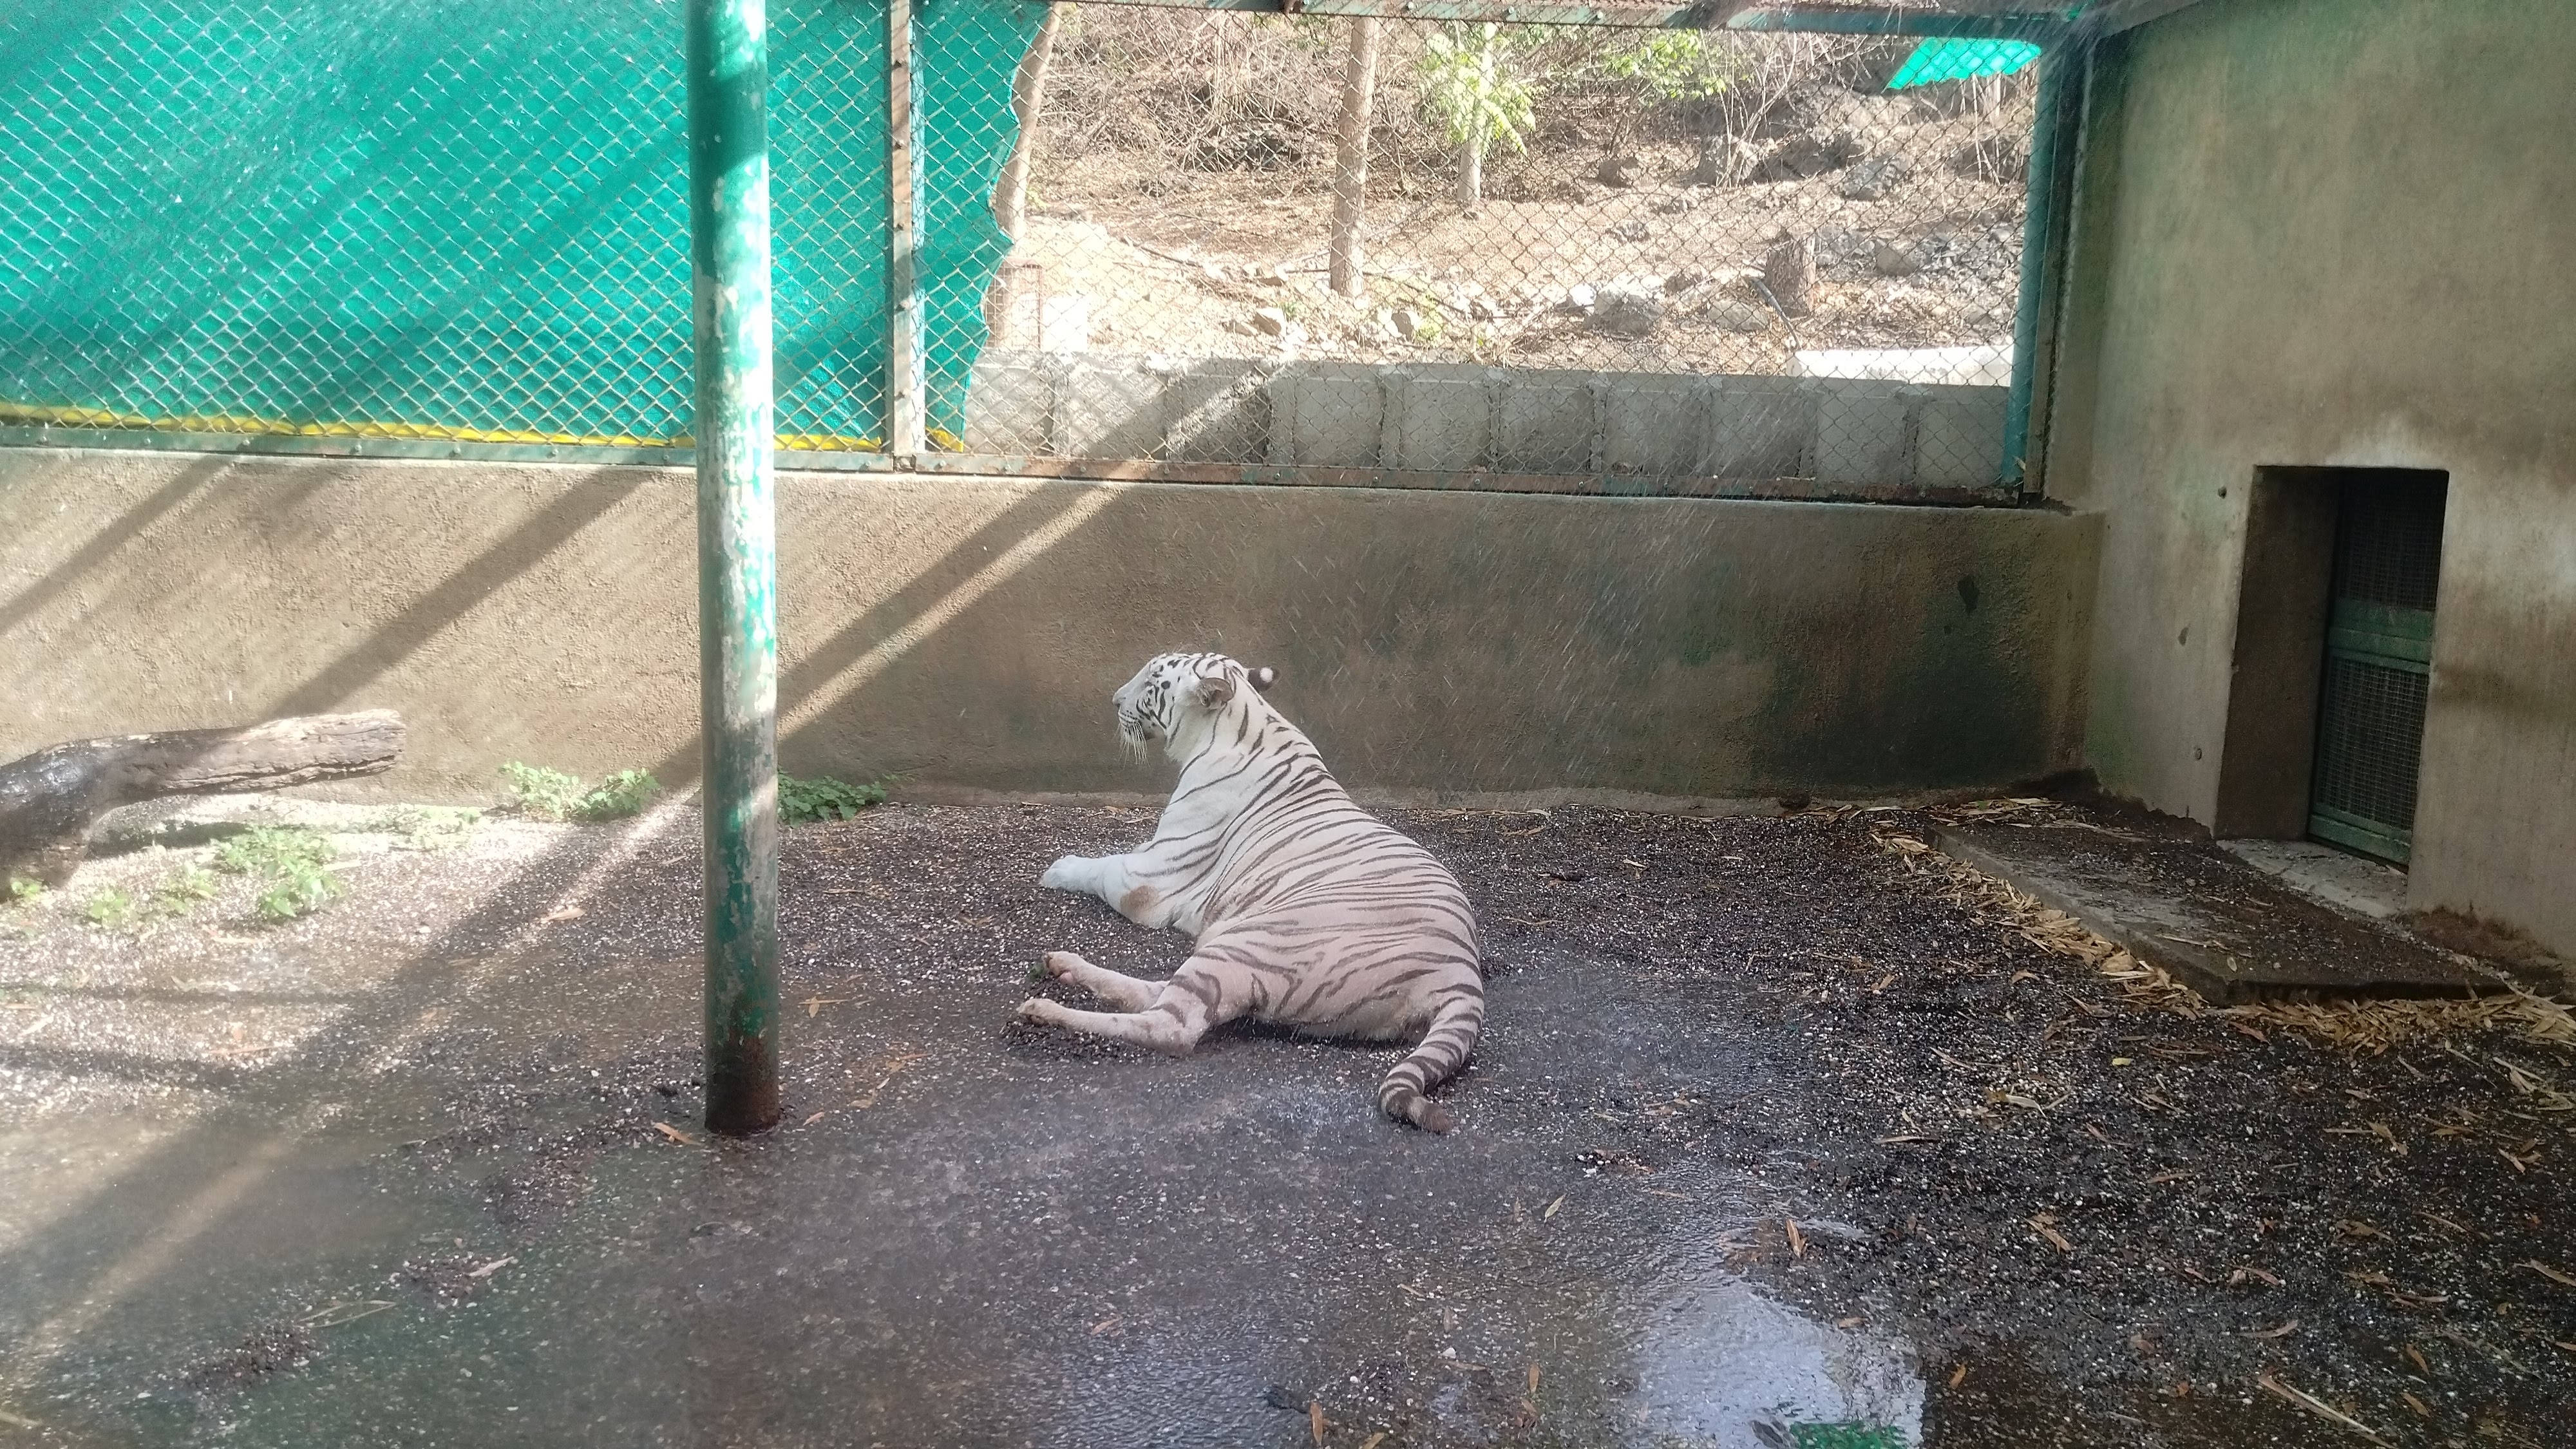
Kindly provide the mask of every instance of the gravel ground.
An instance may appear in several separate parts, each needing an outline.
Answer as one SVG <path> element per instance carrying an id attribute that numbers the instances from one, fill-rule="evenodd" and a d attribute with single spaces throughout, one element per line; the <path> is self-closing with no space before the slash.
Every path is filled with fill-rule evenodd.
<path id="1" fill-rule="evenodd" d="M 1185 945 L 1033 884 L 1048 858 L 1125 847 L 1149 827 L 1141 810 L 893 807 L 790 833 L 782 873 L 789 1119 L 754 1145 L 700 1141 L 694 1043 L 695 820 L 680 811 L 591 829 L 488 819 L 458 833 L 344 811 L 348 896 L 293 925 L 259 925 L 247 882 L 223 878 L 214 899 L 102 928 L 85 911 L 108 884 L 148 901 L 207 854 L 188 844 L 103 858 L 67 890 L 0 915 L 0 1171 L 31 1188 L 0 1209 L 0 1434 L 38 1443 L 1307 1443 L 1367 1445 L 1827 1443 L 1764 1418 L 1816 1375 L 1764 1359 L 1808 1350 L 1932 1446 L 2333 1444 L 2402 1443 L 2562 1446 L 2576 1381 L 2576 1250 L 2569 1250 L 2570 1054 L 2496 1034 L 2422 1040 L 2359 1059 L 2235 1019 L 2175 1014 L 2030 941 L 1982 895 L 1880 841 L 1930 823 L 1898 811 L 1700 819 L 1585 810 L 1394 815 L 1462 876 L 1487 928 L 1493 1016 L 1476 1065 L 1447 1095 L 1461 1130 L 1438 1140 L 1375 1119 L 1368 1088 L 1395 1053 L 1246 1031 L 1179 1062 L 1010 1023 L 1038 955 L 1059 947 L 1150 975 L 1179 964 Z"/>

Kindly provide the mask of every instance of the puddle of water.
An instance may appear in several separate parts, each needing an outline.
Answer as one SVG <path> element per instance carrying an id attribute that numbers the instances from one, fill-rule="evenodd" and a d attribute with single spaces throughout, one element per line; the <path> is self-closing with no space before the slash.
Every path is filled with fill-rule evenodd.
<path id="1" fill-rule="evenodd" d="M 1920 1444 L 1926 1387 L 1903 1346 L 1813 1321 L 1764 1298 L 1740 1280 L 1713 1278 L 1687 1285 L 1670 1294 L 1647 1324 L 1636 1357 L 1638 1386 L 1653 1428 L 1716 1449 L 1913 1449 Z"/>

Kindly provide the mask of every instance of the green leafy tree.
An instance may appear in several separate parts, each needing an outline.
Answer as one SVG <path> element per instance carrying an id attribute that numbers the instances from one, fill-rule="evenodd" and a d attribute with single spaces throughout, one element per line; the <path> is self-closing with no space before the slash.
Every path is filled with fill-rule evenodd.
<path id="1" fill-rule="evenodd" d="M 1657 32 L 1609 51 L 1599 61 L 1601 72 L 1627 89 L 1644 108 L 1672 110 L 1698 139 L 1700 173 L 1713 171 L 1713 148 L 1720 132 L 1718 102 L 1742 76 L 1741 58 L 1724 42 L 1691 31 Z"/>
<path id="2" fill-rule="evenodd" d="M 1449 24 L 1429 38 L 1421 62 L 1421 105 L 1461 153 L 1457 193 L 1462 204 L 1473 206 L 1481 201 L 1483 160 L 1496 144 L 1507 144 L 1516 152 L 1525 149 L 1525 139 L 1534 122 L 1535 87 L 1513 66 L 1510 54 L 1517 42 L 1496 23 L 1474 25 Z"/>

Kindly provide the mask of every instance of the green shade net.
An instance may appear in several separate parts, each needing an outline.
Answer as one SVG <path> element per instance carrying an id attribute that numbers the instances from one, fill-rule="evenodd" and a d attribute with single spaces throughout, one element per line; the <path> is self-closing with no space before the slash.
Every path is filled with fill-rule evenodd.
<path id="1" fill-rule="evenodd" d="M 326 0 L 281 4 L 21 0 L 0 17 L 0 416 L 0 424 L 41 422 L 259 433 L 296 432 L 572 443 L 658 443 L 688 433 L 692 392 L 681 12 L 677 0 Z M 887 137 L 885 0 L 781 0 L 770 7 L 777 430 L 794 444 L 846 447 L 881 438 L 886 359 Z M 987 201 L 1014 137 L 1009 84 L 1042 15 L 1028 0 L 930 0 L 914 10 L 921 126 L 923 279 L 934 426 L 956 433 L 983 330 L 980 301 L 1006 248 Z"/>
<path id="2" fill-rule="evenodd" d="M 1986 75 L 2005 75 L 2020 71 L 2042 55 L 2041 46 L 2025 41 L 2005 39 L 1928 39 L 1919 44 L 1887 84 L 1890 90 Z"/>

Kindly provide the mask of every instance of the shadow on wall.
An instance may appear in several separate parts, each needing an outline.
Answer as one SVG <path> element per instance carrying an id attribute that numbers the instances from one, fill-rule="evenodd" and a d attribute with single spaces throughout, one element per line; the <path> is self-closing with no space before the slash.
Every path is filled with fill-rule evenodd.
<path id="1" fill-rule="evenodd" d="M 1793 793 L 1878 794 L 2011 783 L 2068 764 L 2092 534 L 2084 521 L 2031 511 L 1357 489 L 1091 483 L 787 473 L 781 479 L 781 761 L 794 773 L 897 778 L 917 790 L 1154 791 L 1164 776 L 1121 756 L 1108 726 L 1106 696 L 1147 656 L 1173 648 L 1217 648 L 1282 670 L 1278 699 L 1354 786 L 1448 792 L 1603 791 L 1720 799 Z M 674 786 L 697 776 L 692 479 L 676 470 L 20 451 L 0 455 L 6 511 L 28 522 L 0 557 L 31 585 L 1 600 L 0 693 L 37 688 L 42 706 L 9 723 L 10 743 L 374 705 L 399 710 L 414 724 L 412 755 L 375 792 L 490 799 L 492 768 L 516 757 L 595 774 L 644 762 Z"/>

